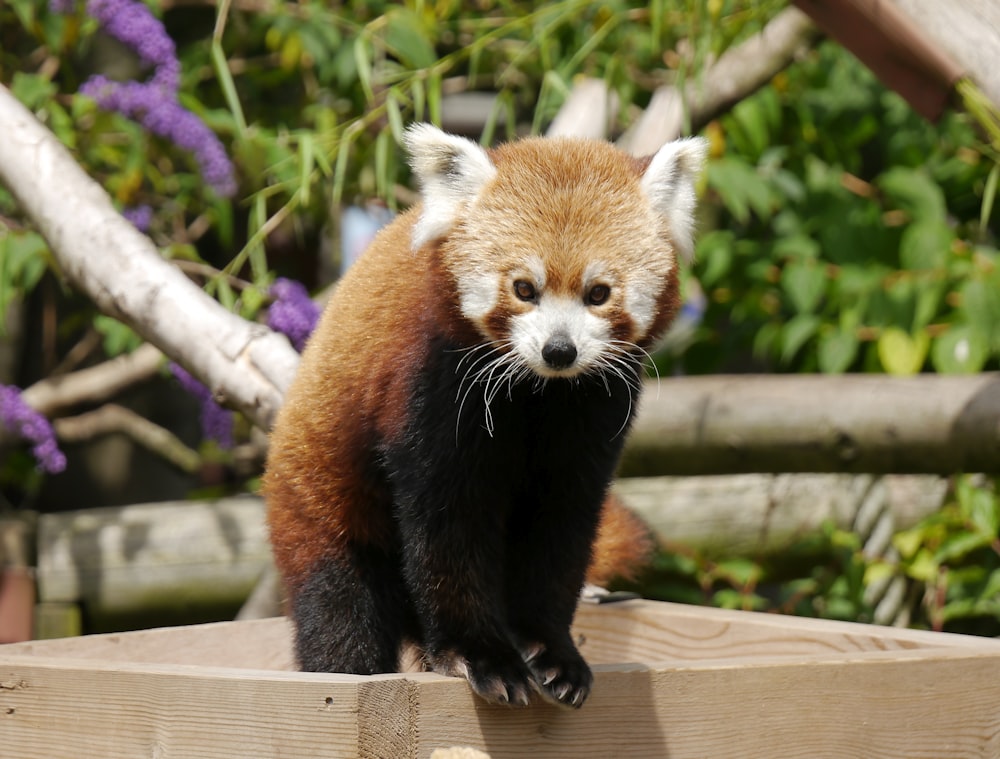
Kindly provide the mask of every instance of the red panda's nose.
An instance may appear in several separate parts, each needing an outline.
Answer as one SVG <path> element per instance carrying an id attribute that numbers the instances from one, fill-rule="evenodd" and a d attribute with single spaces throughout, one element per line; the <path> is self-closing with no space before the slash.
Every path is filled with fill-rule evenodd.
<path id="1" fill-rule="evenodd" d="M 543 359 L 547 365 L 553 369 L 563 369 L 572 365 L 577 356 L 577 350 L 571 339 L 566 334 L 556 333 L 546 342 L 541 351 Z"/>

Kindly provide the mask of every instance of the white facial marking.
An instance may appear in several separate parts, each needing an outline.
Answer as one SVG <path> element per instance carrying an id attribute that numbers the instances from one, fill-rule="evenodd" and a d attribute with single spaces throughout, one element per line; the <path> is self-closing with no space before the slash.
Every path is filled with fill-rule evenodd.
<path id="1" fill-rule="evenodd" d="M 511 338 L 515 352 L 535 374 L 547 378 L 576 376 L 594 368 L 598 363 L 610 337 L 607 320 L 597 316 L 579 299 L 542 293 L 536 307 L 525 313 L 514 316 L 511 322 Z M 548 365 L 542 355 L 543 348 L 555 335 L 563 335 L 571 341 L 577 352 L 576 358 L 568 367 L 556 369 Z"/>
<path id="2" fill-rule="evenodd" d="M 625 287 L 625 294 L 624 305 L 636 328 L 635 339 L 645 336 L 652 325 L 658 308 L 659 299 L 663 289 L 662 278 L 649 272 L 636 272 Z"/>
<path id="3" fill-rule="evenodd" d="M 537 256 L 529 256 L 525 263 L 525 267 L 530 274 L 530 279 L 540 293 L 544 289 L 547 280 L 544 262 Z"/>
<path id="4" fill-rule="evenodd" d="M 500 273 L 489 271 L 482 271 L 473 274 L 460 277 L 458 281 L 459 301 L 460 308 L 464 316 L 475 323 L 481 323 L 497 306 L 501 286 L 502 286 Z"/>
<path id="5" fill-rule="evenodd" d="M 606 268 L 602 261 L 593 261 L 588 263 L 584 269 L 583 276 L 584 287 L 588 288 L 599 282 L 613 286 L 613 282 L 607 281 Z"/>

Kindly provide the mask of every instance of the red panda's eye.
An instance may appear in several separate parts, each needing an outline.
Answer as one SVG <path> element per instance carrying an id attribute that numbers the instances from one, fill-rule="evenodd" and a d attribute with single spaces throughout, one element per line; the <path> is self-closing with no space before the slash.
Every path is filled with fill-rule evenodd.
<path id="1" fill-rule="evenodd" d="M 587 303 L 594 306 L 599 306 L 606 302 L 610 294 L 610 286 L 599 284 L 593 286 L 587 294 Z"/>
<path id="2" fill-rule="evenodd" d="M 536 291 L 534 286 L 529 282 L 522 280 L 517 280 L 514 284 L 514 291 L 518 298 L 524 301 L 533 301 L 536 297 Z"/>

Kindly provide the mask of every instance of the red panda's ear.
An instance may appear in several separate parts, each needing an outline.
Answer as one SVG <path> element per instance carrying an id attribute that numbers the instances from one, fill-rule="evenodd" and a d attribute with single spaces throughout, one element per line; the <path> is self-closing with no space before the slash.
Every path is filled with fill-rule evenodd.
<path id="1" fill-rule="evenodd" d="M 446 234 L 452 227 L 461 209 L 476 197 L 483 185 L 495 176 L 496 170 L 484 149 L 470 140 L 448 134 L 429 124 L 417 124 L 408 128 L 404 136 L 405 145 L 410 155 L 410 163 L 421 187 L 423 206 L 420 217 L 414 228 L 412 244 L 415 251 L 427 243 Z"/>
<path id="2" fill-rule="evenodd" d="M 696 183 L 701 172 L 707 152 L 708 142 L 703 138 L 688 138 L 667 143 L 653 156 L 642 177 L 641 184 L 656 211 L 667 219 L 670 235 L 679 254 L 689 259 L 693 252 L 694 211 L 696 203 Z"/>

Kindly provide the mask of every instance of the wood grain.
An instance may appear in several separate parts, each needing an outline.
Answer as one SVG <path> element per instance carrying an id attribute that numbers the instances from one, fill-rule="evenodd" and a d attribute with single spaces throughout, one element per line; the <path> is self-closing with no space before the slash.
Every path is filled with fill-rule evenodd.
<path id="1" fill-rule="evenodd" d="M 1000 756 L 1000 641 L 969 637 L 639 601 L 580 607 L 576 629 L 592 662 L 634 662 L 597 664 L 594 693 L 580 712 L 538 703 L 524 710 L 489 706 L 477 699 L 463 680 L 429 674 L 364 677 L 279 671 L 287 661 L 290 628 L 285 619 L 274 619 L 0 646 L 0 728 L 4 754 L 22 759 L 134 757 L 371 757 L 427 759 L 435 749 L 468 745 L 496 759 L 539 757 L 558 759 L 687 757 L 964 758 Z"/>

